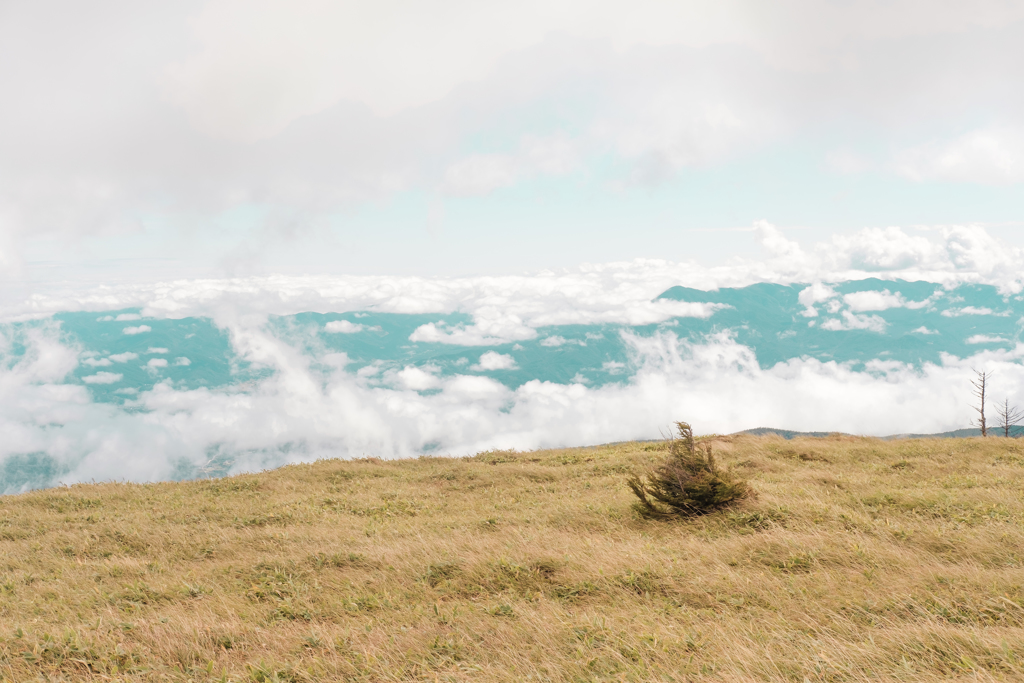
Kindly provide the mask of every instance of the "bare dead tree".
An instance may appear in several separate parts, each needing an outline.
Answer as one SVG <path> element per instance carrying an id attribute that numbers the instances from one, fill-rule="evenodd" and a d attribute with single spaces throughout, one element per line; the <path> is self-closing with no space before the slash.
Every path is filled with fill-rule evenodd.
<path id="1" fill-rule="evenodd" d="M 1024 414 L 1015 406 L 1011 406 L 1008 402 L 1008 398 L 1004 398 L 1004 403 L 997 411 L 999 422 L 999 426 L 1003 431 L 1006 438 L 1010 437 L 1011 428 L 1015 426 L 1024 418 Z"/>
<path id="2" fill-rule="evenodd" d="M 972 393 L 974 397 L 978 399 L 978 404 L 974 408 L 979 416 L 972 424 L 980 427 L 982 437 L 987 437 L 987 426 L 985 412 L 986 392 L 987 384 L 993 373 L 986 371 L 980 371 L 974 370 L 976 377 L 971 382 L 974 389 Z"/>

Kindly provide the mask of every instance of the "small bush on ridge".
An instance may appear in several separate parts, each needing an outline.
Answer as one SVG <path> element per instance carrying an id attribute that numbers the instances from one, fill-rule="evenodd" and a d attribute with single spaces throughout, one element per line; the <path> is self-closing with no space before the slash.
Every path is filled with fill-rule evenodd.
<path id="1" fill-rule="evenodd" d="M 715 463 L 710 443 L 695 444 L 691 426 L 684 422 L 677 422 L 678 437 L 670 439 L 670 454 L 662 463 L 642 475 L 634 474 L 627 479 L 627 483 L 639 500 L 634 507 L 645 518 L 663 519 L 679 516 L 695 516 L 709 513 L 736 503 L 750 495 L 751 490 L 745 482 L 733 479 L 729 474 L 718 470 Z"/>

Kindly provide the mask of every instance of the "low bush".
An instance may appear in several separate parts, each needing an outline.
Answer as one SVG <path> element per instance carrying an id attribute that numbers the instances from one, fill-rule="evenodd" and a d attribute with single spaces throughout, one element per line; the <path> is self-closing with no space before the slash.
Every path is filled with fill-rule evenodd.
<path id="1" fill-rule="evenodd" d="M 626 482 L 638 499 L 635 508 L 643 518 L 665 519 L 680 516 L 695 516 L 709 513 L 731 505 L 749 496 L 752 491 L 746 482 L 734 478 L 717 468 L 710 443 L 696 443 L 690 425 L 684 422 L 676 422 L 678 436 L 669 440 L 669 456 L 659 465 L 640 475 L 634 473 Z"/>

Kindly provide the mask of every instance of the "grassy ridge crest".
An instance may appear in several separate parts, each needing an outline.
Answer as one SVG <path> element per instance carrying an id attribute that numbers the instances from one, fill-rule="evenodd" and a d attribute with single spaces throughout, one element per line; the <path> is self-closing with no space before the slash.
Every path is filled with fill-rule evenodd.
<path id="1" fill-rule="evenodd" d="M 459 459 L 325 461 L 233 478 L 176 483 L 79 485 L 0 498 L 0 681 L 54 680 L 187 681 L 439 680 L 459 681 L 904 680 L 1021 680 L 1024 670 L 1024 443 L 1002 439 L 882 440 L 844 436 L 785 440 L 775 435 L 713 437 L 718 465 L 750 482 L 758 496 L 724 512 L 670 522 L 646 521 L 635 512 L 626 476 L 665 458 L 666 444 L 643 442 L 523 453 L 500 451 Z"/>

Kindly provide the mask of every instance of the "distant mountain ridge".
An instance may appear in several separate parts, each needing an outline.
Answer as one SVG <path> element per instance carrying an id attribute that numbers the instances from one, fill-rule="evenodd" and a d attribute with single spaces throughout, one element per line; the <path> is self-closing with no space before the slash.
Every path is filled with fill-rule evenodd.
<path id="1" fill-rule="evenodd" d="M 869 279 L 822 285 L 760 283 L 743 287 L 705 291 L 676 285 L 663 292 L 657 299 L 724 306 L 705 319 L 682 320 L 679 329 L 693 335 L 728 329 L 735 335 L 736 341 L 753 349 L 762 368 L 794 358 L 809 357 L 825 362 L 853 363 L 856 368 L 879 360 L 903 362 L 920 368 L 925 363 L 941 365 L 945 354 L 965 359 L 983 349 L 1009 349 L 1017 345 L 1024 316 L 1024 298 L 1000 293 L 995 286 L 965 284 L 949 289 L 933 282 Z"/>
<path id="2" fill-rule="evenodd" d="M 885 440 L 940 438 L 960 438 L 981 437 L 981 431 L 977 428 L 965 428 L 946 432 L 925 434 L 921 433 L 905 433 L 876 437 Z M 836 432 L 808 432 L 771 428 L 760 427 L 737 432 L 737 434 L 763 435 L 776 434 L 788 440 L 800 437 L 814 437 L 819 438 L 839 434 L 846 436 L 863 436 Z M 1024 435 L 1024 426 L 1013 426 L 1010 431 L 1011 438 L 1019 438 Z M 1002 429 L 989 428 L 989 436 L 1004 438 Z"/>

